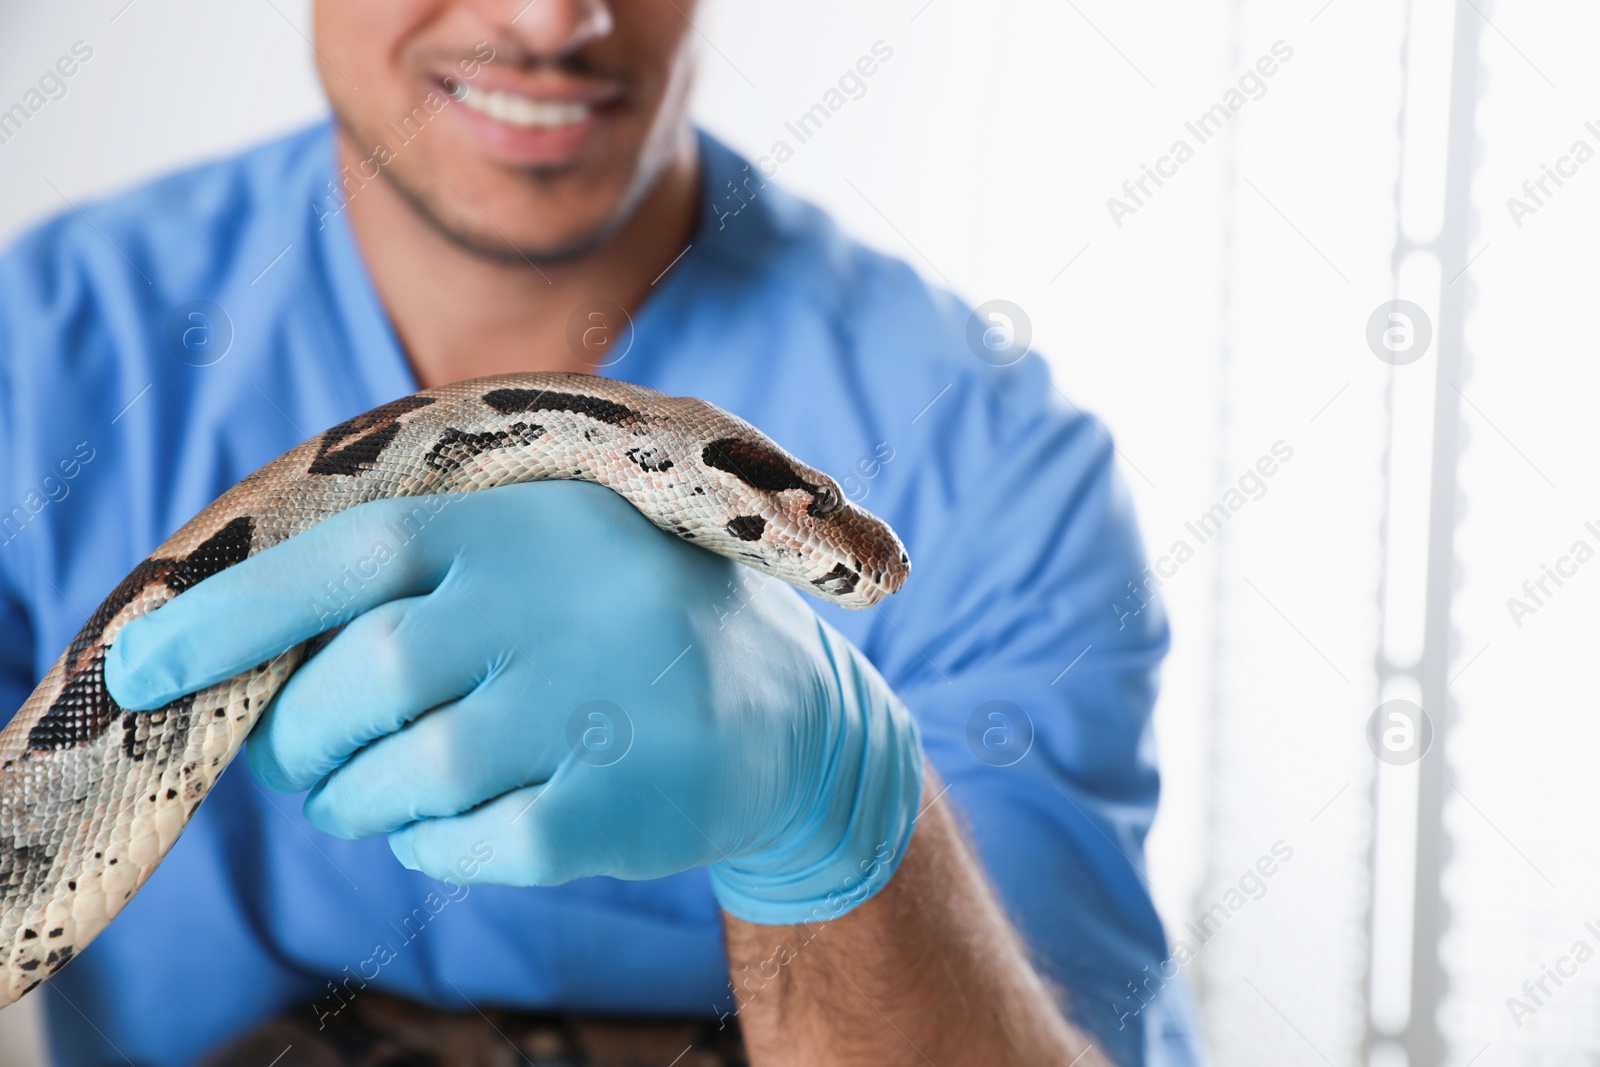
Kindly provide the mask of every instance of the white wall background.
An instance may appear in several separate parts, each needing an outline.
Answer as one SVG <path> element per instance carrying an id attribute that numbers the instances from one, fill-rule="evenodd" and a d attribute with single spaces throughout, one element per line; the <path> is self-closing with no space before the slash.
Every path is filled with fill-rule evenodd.
<path id="1" fill-rule="evenodd" d="M 1407 368 L 1378 361 L 1365 340 L 1373 308 L 1398 294 L 1439 315 L 1439 293 L 1464 285 L 1473 298 L 1467 371 L 1448 383 L 1464 399 L 1463 516 L 1445 539 L 1461 579 L 1447 597 L 1454 631 L 1451 700 L 1429 714 L 1456 722 L 1447 759 L 1446 933 L 1420 951 L 1443 954 L 1448 980 L 1420 1008 L 1450 1038 L 1437 1063 L 1562 1063 L 1600 1047 L 1600 963 L 1574 977 L 1518 1028 L 1505 1004 L 1600 918 L 1593 806 L 1594 696 L 1578 675 L 1592 650 L 1600 566 L 1576 578 L 1518 630 L 1503 603 L 1600 517 L 1592 482 L 1593 299 L 1600 263 L 1586 239 L 1600 221 L 1600 163 L 1589 165 L 1519 229 L 1502 202 L 1561 155 L 1600 111 L 1599 76 L 1585 54 L 1600 18 L 1575 4 L 1536 0 L 1503 13 L 1472 0 L 1165 0 L 1134 6 L 1106 0 L 815 0 L 810 4 L 712 0 L 696 19 L 705 59 L 698 111 L 709 128 L 757 156 L 879 39 L 895 56 L 778 177 L 973 302 L 1002 296 L 1026 308 L 1061 389 L 1113 428 L 1153 555 L 1160 556 L 1278 440 L 1295 455 L 1161 590 L 1176 632 L 1157 720 L 1168 786 L 1151 847 L 1152 885 L 1174 935 L 1214 906 L 1277 841 L 1295 856 L 1189 963 L 1218 1064 L 1407 1064 L 1406 1052 L 1383 1035 L 1408 1033 L 1417 769 L 1379 765 L 1363 735 L 1377 701 L 1411 691 L 1382 677 L 1383 655 L 1403 664 L 1418 653 L 1437 348 Z M 0 109 L 80 39 L 95 57 L 0 155 L 0 239 L 30 221 L 183 163 L 224 153 L 322 114 L 309 60 L 307 0 L 98 0 L 55 8 L 0 0 Z M 1394 263 L 1397 231 L 1424 238 L 1440 227 L 1453 20 L 1468 19 L 1483 48 L 1473 200 L 1472 261 Z M 1118 227 L 1105 201 L 1160 156 L 1278 40 L 1294 52 L 1227 126 Z M 33 1063 L 27 1006 L 0 1014 L 0 1066 Z"/>

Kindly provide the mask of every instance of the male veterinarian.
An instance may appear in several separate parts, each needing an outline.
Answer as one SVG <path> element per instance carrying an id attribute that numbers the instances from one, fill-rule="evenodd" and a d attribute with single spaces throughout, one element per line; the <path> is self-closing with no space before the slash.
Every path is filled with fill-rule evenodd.
<path id="1" fill-rule="evenodd" d="M 1144 560 L 1104 430 L 1058 397 L 1039 358 L 977 358 L 966 308 L 898 262 L 868 251 L 688 121 L 696 5 L 675 0 L 318 0 L 317 61 L 335 120 L 45 223 L 0 259 L 0 502 L 27 501 L 0 522 L 0 708 L 16 708 L 116 582 L 176 528 L 253 469 L 331 425 L 421 388 L 515 370 L 592 372 L 726 407 L 820 470 L 899 531 L 914 565 L 906 589 L 876 609 L 853 614 L 803 596 L 658 531 L 607 489 L 566 481 L 472 493 L 401 535 L 383 501 L 361 506 L 209 580 L 120 634 L 105 673 L 119 704 L 148 710 L 269 658 L 322 628 L 336 635 L 284 689 L 165 864 L 98 941 L 46 986 L 53 1056 L 68 1065 L 187 1064 L 277 1016 L 332 1027 L 372 996 L 400 997 L 477 1020 L 477 1009 L 736 1023 L 755 1065 L 1190 1063 L 1195 1053 L 1181 985 L 1156 978 L 1168 950 L 1144 880 L 1142 846 L 1158 797 L 1149 718 L 1167 633 L 1160 610 L 1114 611 Z M 863 55 L 860 77 L 890 73 L 893 47 Z"/>

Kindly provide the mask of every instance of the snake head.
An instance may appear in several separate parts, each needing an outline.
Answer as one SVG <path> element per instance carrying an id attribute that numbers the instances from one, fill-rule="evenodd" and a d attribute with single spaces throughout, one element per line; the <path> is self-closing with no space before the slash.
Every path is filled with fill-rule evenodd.
<path id="1" fill-rule="evenodd" d="M 887 524 L 849 500 L 832 477 L 798 461 L 753 428 L 723 416 L 726 431 L 703 445 L 700 458 L 709 479 L 722 489 L 732 511 L 718 532 L 696 542 L 736 559 L 760 563 L 765 569 L 824 600 L 854 609 L 870 607 L 902 588 L 911 566 L 903 545 Z"/>

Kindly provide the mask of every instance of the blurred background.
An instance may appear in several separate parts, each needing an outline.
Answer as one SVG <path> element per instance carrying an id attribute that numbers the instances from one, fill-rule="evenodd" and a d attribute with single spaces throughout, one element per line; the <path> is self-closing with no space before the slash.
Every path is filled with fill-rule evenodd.
<path id="1" fill-rule="evenodd" d="M 1214 1063 L 1399 1067 L 1600 1062 L 1600 833 L 1591 814 L 1600 728 L 1588 675 L 1600 615 L 1600 493 L 1595 492 L 1595 295 L 1600 289 L 1600 68 L 1591 61 L 1600 10 L 1551 0 L 1160 0 L 1135 6 L 1104 0 L 709 0 L 692 16 L 704 52 L 697 110 L 705 126 L 754 158 L 791 146 L 775 177 L 973 304 L 1001 298 L 1021 307 L 1061 389 L 1113 431 L 1155 568 L 1136 596 L 1163 602 L 1176 634 L 1156 718 L 1166 789 L 1149 850 L 1149 879 L 1198 999 Z M 92 49 L 75 76 L 18 130 L 0 125 L 0 241 L 35 221 L 180 165 L 227 153 L 325 114 L 310 61 L 308 0 L 89 0 L 54 6 L 0 0 L 0 112 L 21 99 L 60 55 Z M 802 144 L 787 129 L 881 41 L 893 55 Z M 0 1015 L 0 1066 L 37 1064 L 35 1000 Z"/>

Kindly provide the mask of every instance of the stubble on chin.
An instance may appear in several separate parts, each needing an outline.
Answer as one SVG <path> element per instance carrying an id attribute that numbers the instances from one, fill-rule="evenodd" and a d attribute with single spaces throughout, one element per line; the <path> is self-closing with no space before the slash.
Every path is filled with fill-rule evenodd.
<path id="1" fill-rule="evenodd" d="M 565 243 L 551 246 L 519 245 L 498 228 L 445 175 L 410 174 L 403 147 L 393 152 L 393 162 L 379 167 L 378 176 L 424 224 L 450 244 L 475 257 L 504 265 L 557 266 L 584 258 L 606 244 L 626 227 L 672 163 L 670 153 L 661 159 L 641 161 L 619 206 L 596 226 Z M 570 179 L 575 166 L 519 168 L 511 172 L 532 187 L 551 187 L 557 182 Z M 350 117 L 334 107 L 334 119 L 347 145 L 380 144 L 383 139 L 365 134 Z M 442 207 L 447 198 L 466 206 L 468 215 L 475 216 L 480 225 L 475 226 Z"/>

